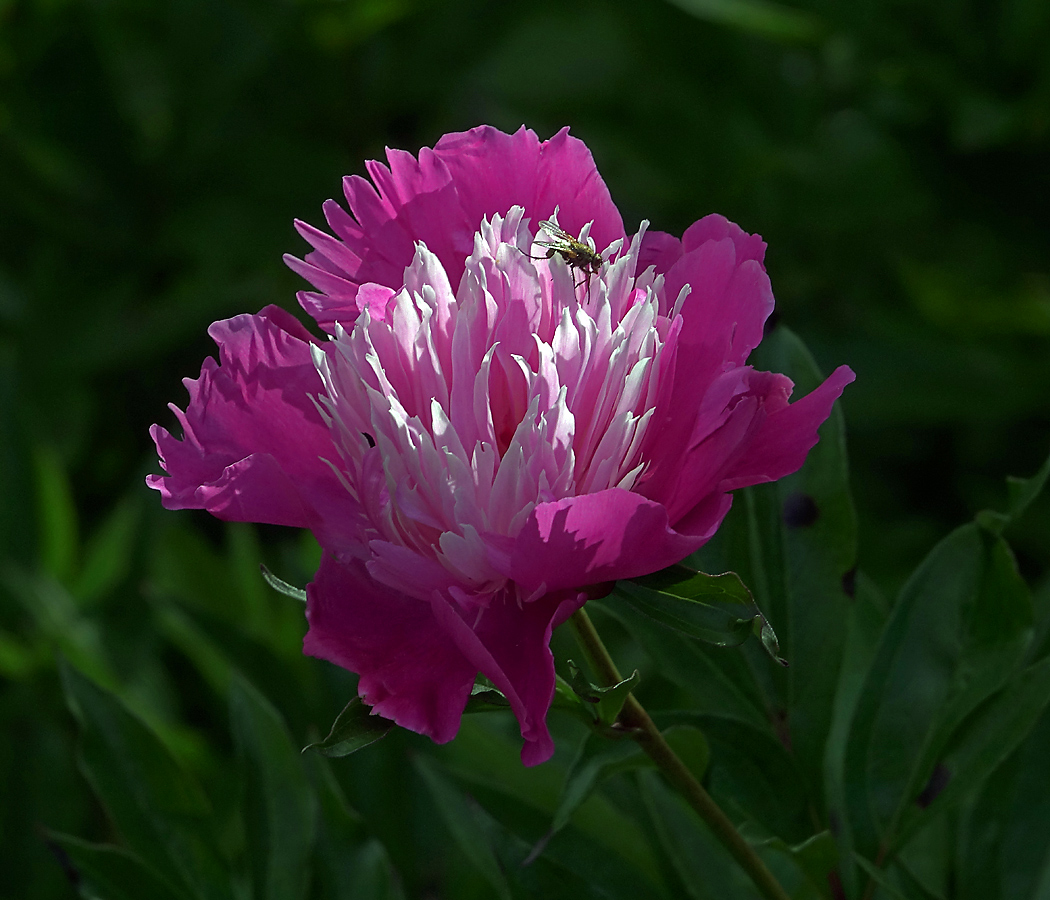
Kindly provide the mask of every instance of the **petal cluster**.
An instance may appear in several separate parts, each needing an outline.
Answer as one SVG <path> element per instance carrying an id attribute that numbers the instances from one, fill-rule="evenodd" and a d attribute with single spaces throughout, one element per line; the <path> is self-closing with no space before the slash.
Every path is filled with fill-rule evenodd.
<path id="1" fill-rule="evenodd" d="M 555 685 L 550 633 L 584 603 L 594 585 L 651 572 L 682 559 L 710 538 L 729 509 L 732 489 L 781 477 L 799 468 L 852 372 L 843 366 L 809 396 L 790 404 L 791 381 L 745 365 L 774 303 L 762 261 L 765 243 L 717 215 L 701 219 L 679 239 L 640 228 L 630 239 L 585 146 L 563 131 L 544 143 L 525 128 L 513 135 L 482 127 L 447 137 L 418 156 L 388 150 L 388 165 L 368 164 L 373 184 L 356 176 L 343 182 L 350 213 L 330 200 L 324 208 L 331 235 L 297 222 L 314 251 L 288 263 L 315 286 L 299 300 L 329 336 L 319 340 L 274 307 L 212 326 L 221 361 L 207 360 L 181 419 L 182 441 L 155 425 L 153 433 L 167 475 L 149 479 L 169 508 L 202 507 L 222 518 L 310 527 L 326 552 L 308 594 L 306 651 L 360 674 L 359 694 L 375 711 L 440 742 L 452 739 L 479 671 L 505 693 L 520 723 L 525 764 L 543 762 L 554 750 L 545 720 Z M 550 245 L 554 225 L 603 256 L 595 273 Z"/>

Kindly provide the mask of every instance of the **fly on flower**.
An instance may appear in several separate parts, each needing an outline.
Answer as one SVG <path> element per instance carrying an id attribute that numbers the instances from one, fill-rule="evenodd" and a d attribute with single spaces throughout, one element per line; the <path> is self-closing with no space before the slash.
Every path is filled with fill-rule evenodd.
<path id="1" fill-rule="evenodd" d="M 587 287 L 585 297 L 589 295 L 589 287 L 591 276 L 598 273 L 604 261 L 602 256 L 584 242 L 574 237 L 563 229 L 554 220 L 544 220 L 539 225 L 553 237 L 552 241 L 535 240 L 535 244 L 548 248 L 545 257 L 532 257 L 551 259 L 557 253 L 572 269 L 579 269 L 584 273 Z"/>

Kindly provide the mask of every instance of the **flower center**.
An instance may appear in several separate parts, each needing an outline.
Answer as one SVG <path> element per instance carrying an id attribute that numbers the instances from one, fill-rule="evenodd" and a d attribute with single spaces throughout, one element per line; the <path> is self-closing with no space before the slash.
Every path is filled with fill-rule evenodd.
<path id="1" fill-rule="evenodd" d="M 401 291 L 374 291 L 350 332 L 339 329 L 327 348 L 315 355 L 327 394 L 318 399 L 330 420 L 340 451 L 344 482 L 368 515 L 377 540 L 410 549 L 437 562 L 469 583 L 489 583 L 493 576 L 480 544 L 486 535 L 515 536 L 536 504 L 615 487 L 631 489 L 646 466 L 641 447 L 660 386 L 661 361 L 678 330 L 658 311 L 662 280 L 635 271 L 642 232 L 622 254 L 616 244 L 605 251 L 584 284 L 571 260 L 539 252 L 551 238 L 545 229 L 531 234 L 520 207 L 481 223 L 461 282 L 454 291 L 438 258 L 420 243 Z"/>

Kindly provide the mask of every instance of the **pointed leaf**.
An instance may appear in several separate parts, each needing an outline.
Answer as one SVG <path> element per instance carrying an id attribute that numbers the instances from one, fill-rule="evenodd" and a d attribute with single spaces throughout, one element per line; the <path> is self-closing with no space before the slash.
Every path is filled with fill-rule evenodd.
<path id="1" fill-rule="evenodd" d="M 627 865 L 620 854 L 595 845 L 574 829 L 566 828 L 552 840 L 543 855 L 526 864 L 529 846 L 478 802 L 459 793 L 457 788 L 433 762 L 420 758 L 416 762 L 443 781 L 443 796 L 454 801 L 464 819 L 457 838 L 469 860 L 480 851 L 489 854 L 512 895 L 517 898 L 533 897 L 554 900 L 578 900 L 585 897 L 606 898 L 610 900 L 633 900 L 666 896 L 653 881 L 641 878 L 636 870 Z M 522 770 L 515 751 L 507 757 L 516 759 L 518 772 L 536 772 L 541 770 Z M 477 891 L 477 896 L 496 895 Z M 463 847 L 462 840 L 471 842 Z M 648 850 L 647 845 L 637 850 Z"/>
<path id="2" fill-rule="evenodd" d="M 510 704 L 505 695 L 500 691 L 487 679 L 480 675 L 473 686 L 464 713 L 488 712 L 509 709 Z"/>
<path id="3" fill-rule="evenodd" d="M 342 757 L 353 753 L 381 739 L 393 728 L 395 723 L 371 712 L 371 708 L 362 702 L 359 697 L 354 697 L 339 714 L 335 720 L 327 737 L 321 741 L 307 745 L 302 751 L 314 750 L 328 757 Z"/>
<path id="4" fill-rule="evenodd" d="M 762 701 L 747 663 L 739 654 L 690 639 L 659 624 L 627 603 L 606 603 L 609 597 L 599 601 L 588 601 L 588 608 L 595 617 L 606 616 L 620 624 L 633 640 L 642 646 L 655 669 L 675 684 L 691 693 L 692 707 L 696 711 L 738 718 L 760 729 L 769 727 L 768 719 L 760 705 Z"/>
<path id="5" fill-rule="evenodd" d="M 898 847 L 933 818 L 972 794 L 1021 743 L 1050 704 L 1050 657 L 1025 670 L 994 697 L 965 726 L 944 759 L 934 771 L 943 787 L 920 808 L 912 807 L 902 826 L 896 841 Z"/>
<path id="6" fill-rule="evenodd" d="M 855 861 L 868 877 L 886 891 L 895 900 L 913 900 L 899 889 L 890 879 L 887 873 L 877 867 L 871 862 L 859 854 L 855 854 Z"/>
<path id="7" fill-rule="evenodd" d="M 861 573 L 857 578 L 854 602 L 848 613 L 848 621 L 842 666 L 840 670 L 835 698 L 834 713 L 826 749 L 826 787 L 829 818 L 837 823 L 836 836 L 840 850 L 839 874 L 849 897 L 859 893 L 859 877 L 854 860 L 853 829 L 847 810 L 844 776 L 847 745 L 854 713 L 888 616 L 885 602 L 869 579 Z"/>
<path id="8" fill-rule="evenodd" d="M 568 824 L 572 816 L 602 780 L 617 772 L 653 764 L 635 742 L 626 740 L 614 741 L 592 732 L 583 741 L 567 773 L 558 806 L 549 829 L 536 845 L 526 861 L 526 865 L 538 857 L 552 837 Z"/>
<path id="9" fill-rule="evenodd" d="M 67 472 L 58 452 L 51 447 L 39 447 L 35 454 L 37 501 L 36 505 L 39 524 L 40 563 L 43 570 L 66 586 L 70 583 L 77 564 L 78 535 L 79 525 L 71 486 Z"/>
<path id="10" fill-rule="evenodd" d="M 843 417 L 838 404 L 819 429 L 819 439 L 799 471 L 776 482 L 747 488 L 735 503 L 740 506 L 736 522 L 747 557 L 721 560 L 740 574 L 778 634 L 780 653 L 790 664 L 787 669 L 755 669 L 765 695 L 762 707 L 771 712 L 779 737 L 790 745 L 806 790 L 818 808 L 823 805 L 824 755 L 832 718 L 837 674 L 841 665 L 856 553 L 856 517 L 850 492 Z M 785 373 L 795 384 L 793 399 L 803 397 L 823 383 L 823 377 L 803 342 L 781 325 L 765 337 L 748 361 L 758 368 Z M 716 544 L 708 555 L 700 551 L 697 562 L 710 571 L 708 560 L 718 548 Z"/>
<path id="11" fill-rule="evenodd" d="M 269 586 L 279 593 L 292 598 L 304 604 L 307 602 L 307 592 L 303 589 L 297 588 L 274 575 L 265 565 L 260 564 L 260 570 L 265 580 Z"/>
<path id="12" fill-rule="evenodd" d="M 679 727 L 688 725 L 698 730 L 711 748 L 705 783 L 717 801 L 738 810 L 757 826 L 763 835 L 776 834 L 793 843 L 801 843 L 812 834 L 812 813 L 809 797 L 796 760 L 780 740 L 736 719 L 678 711 L 657 716 L 658 723 L 670 722 Z M 675 729 L 667 729 L 668 741 L 674 740 Z"/>
<path id="13" fill-rule="evenodd" d="M 1020 666 L 1032 633 L 1032 602 L 1005 543 L 972 523 L 954 531 L 932 551 L 903 589 L 884 632 L 860 695 L 846 751 L 844 775 L 847 801 L 858 848 L 867 857 L 875 856 L 880 839 L 894 843 L 896 831 L 912 803 L 917 802 L 939 763 L 951 749 L 953 734 L 967 717 L 990 696 L 1001 689 Z"/>
<path id="14" fill-rule="evenodd" d="M 965 805 L 961 816 L 957 879 L 959 900 L 1046 900 L 1050 895 L 1050 830 L 1045 826 L 1050 819 L 1050 781 L 1047 777 L 1046 749 L 1050 744 L 1050 709 L 1046 709 L 1023 743 L 985 783 L 974 803 Z"/>
<path id="15" fill-rule="evenodd" d="M 989 510 L 981 511 L 976 518 L 978 523 L 996 535 L 1001 534 L 1005 528 L 1019 519 L 1044 488 L 1050 476 L 1050 456 L 1035 475 L 1027 479 L 1007 477 L 1008 501 L 1008 508 L 1005 513 Z"/>
<path id="16" fill-rule="evenodd" d="M 714 837 L 706 825 L 681 797 L 671 791 L 654 772 L 644 770 L 637 774 L 654 831 L 672 866 L 684 885 L 689 897 L 699 900 L 755 900 L 761 896 L 753 883 L 727 851 Z M 813 889 L 791 859 L 773 851 L 768 851 L 762 855 L 764 861 L 791 896 L 804 900 L 816 900 L 820 895 Z"/>
<path id="17" fill-rule="evenodd" d="M 825 830 L 796 845 L 791 846 L 778 837 L 762 842 L 762 846 L 775 850 L 790 857 L 807 879 L 811 887 L 823 895 L 829 883 L 829 879 L 839 862 L 838 849 L 834 838 L 829 830 Z"/>
<path id="18" fill-rule="evenodd" d="M 556 759 L 536 768 L 526 769 L 520 764 L 520 744 L 484 725 L 485 718 L 465 720 L 455 741 L 437 749 L 447 770 L 460 781 L 506 799 L 504 806 L 522 805 L 539 813 L 548 823 L 556 812 L 565 780 L 565 772 Z M 649 883 L 659 880 L 659 869 L 645 834 L 637 822 L 599 792 L 593 794 L 576 810 L 571 823 L 603 859 L 614 858 Z M 560 848 L 560 839 L 556 838 L 544 852 L 544 859 Z M 569 689 L 576 703 L 582 702 Z"/>
<path id="19" fill-rule="evenodd" d="M 385 848 L 377 839 L 369 837 L 363 821 L 349 806 L 327 760 L 319 754 L 310 754 L 304 757 L 319 802 L 321 819 L 316 849 L 317 859 L 316 874 L 324 890 L 323 896 L 336 900 L 402 900 L 403 895 L 395 872 Z"/>
<path id="20" fill-rule="evenodd" d="M 131 563 L 131 557 L 140 535 L 139 522 L 141 518 L 142 504 L 141 495 L 137 494 L 120 502 L 92 536 L 86 547 L 84 561 L 72 591 L 81 603 L 92 603 L 102 598 L 127 576 Z"/>
<path id="21" fill-rule="evenodd" d="M 48 832 L 48 842 L 58 846 L 66 854 L 78 878 L 78 884 L 82 897 L 103 897 L 107 900 L 141 900 L 144 896 L 154 900 L 186 900 L 188 895 L 174 888 L 142 862 L 140 858 L 120 847 L 90 843 L 70 835 Z"/>
<path id="22" fill-rule="evenodd" d="M 81 728 L 80 764 L 82 769 L 130 849 L 165 881 L 195 897 L 230 900 L 229 875 L 214 853 L 215 841 L 210 835 L 210 811 L 205 795 L 151 730 L 117 700 L 64 662 L 59 665 L 67 701 Z"/>
<path id="23" fill-rule="evenodd" d="M 256 900 L 298 900 L 305 895 L 309 871 L 308 864 L 315 833 L 317 803 L 301 759 L 278 712 L 254 687 L 239 676 L 231 680 L 230 701 L 231 722 L 244 782 L 244 816 Z"/>
<path id="24" fill-rule="evenodd" d="M 779 656 L 776 637 L 747 588 L 736 574 L 731 572 L 715 575 L 691 571 L 683 566 L 674 566 L 648 576 L 618 583 L 614 595 L 622 596 L 639 610 L 664 625 L 688 636 L 719 646 L 736 646 L 753 633 L 761 638 L 764 646 L 779 663 L 786 664 Z"/>
<path id="25" fill-rule="evenodd" d="M 573 691 L 585 705 L 584 709 L 590 708 L 595 721 L 606 725 L 614 724 L 628 696 L 640 681 L 639 671 L 635 670 L 632 675 L 615 685 L 607 687 L 600 687 L 588 681 L 571 659 L 567 661 L 571 676 L 570 684 Z"/>
<path id="26" fill-rule="evenodd" d="M 434 762 L 423 757 L 417 757 L 414 762 L 453 837 L 466 857 L 490 885 L 501 900 L 510 900 L 512 895 L 508 884 L 476 808 L 441 772 Z"/>

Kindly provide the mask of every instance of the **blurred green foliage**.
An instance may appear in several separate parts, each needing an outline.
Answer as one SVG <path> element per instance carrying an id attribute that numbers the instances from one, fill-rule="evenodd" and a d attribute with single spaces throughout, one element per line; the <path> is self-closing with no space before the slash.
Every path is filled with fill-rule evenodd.
<path id="1" fill-rule="evenodd" d="M 756 770 L 792 772 L 832 810 L 856 801 L 841 781 L 818 786 L 823 737 L 838 734 L 844 759 L 876 767 L 890 809 L 933 764 L 919 753 L 906 773 L 883 772 L 873 746 L 854 736 L 847 753 L 842 696 L 880 710 L 886 687 L 867 672 L 893 597 L 933 544 L 984 506 L 1003 506 L 1003 475 L 1034 473 L 1050 447 L 1050 6 L 1039 0 L 798 1 L 700 0 L 503 4 L 454 0 L 0 0 L 0 714 L 10 735 L 0 751 L 0 895 L 52 899 L 71 895 L 60 860 L 126 875 L 137 863 L 48 837 L 53 831 L 113 842 L 122 823 L 105 813 L 76 766 L 76 726 L 63 698 L 56 654 L 122 700 L 211 800 L 219 855 L 238 859 L 279 836 L 239 822 L 236 770 L 265 781 L 289 761 L 252 755 L 259 733 L 289 733 L 295 746 L 319 739 L 353 691 L 353 678 L 301 655 L 302 609 L 261 581 L 259 561 L 294 585 L 310 580 L 317 549 L 301 536 L 163 512 L 141 479 L 156 467 L 146 428 L 186 397 L 177 379 L 198 373 L 210 321 L 275 303 L 294 309 L 297 279 L 280 264 L 282 251 L 303 252 L 291 219 L 320 220 L 320 203 L 387 145 L 413 150 L 483 121 L 511 131 L 524 122 L 545 138 L 567 123 L 590 147 L 630 230 L 642 217 L 672 233 L 714 210 L 765 236 L 779 317 L 804 337 L 824 369 L 846 361 L 859 375 L 844 397 L 861 569 L 858 611 L 834 626 L 835 647 L 850 647 L 835 698 L 806 692 L 806 678 L 839 651 L 803 647 L 803 662 L 761 689 L 811 704 L 792 758 L 756 739 Z M 362 895 L 476 897 L 526 889 L 501 880 L 506 860 L 522 860 L 550 825 L 582 731 L 563 722 L 555 764 L 526 774 L 517 763 L 512 732 L 503 717 L 473 717 L 453 746 L 439 750 L 400 730 L 353 758 L 313 767 L 289 803 L 318 813 L 353 845 Z M 612 792 L 591 795 L 529 873 L 529 890 L 578 878 L 606 887 L 688 883 L 695 848 L 656 852 L 631 831 L 645 811 L 681 816 L 659 781 L 618 775 Z M 1043 849 L 1030 836 L 1050 806 L 1033 742 L 1048 733 L 1045 716 L 963 816 L 945 812 L 919 836 L 932 846 L 941 827 L 959 835 L 958 877 L 974 897 L 997 897 L 998 877 L 974 862 L 994 852 L 997 872 L 1031 872 Z M 1022 663 L 1033 667 L 1048 651 L 1050 507 L 1043 498 L 1007 536 L 1034 591 L 1036 630 Z M 714 760 L 747 728 L 769 727 L 758 694 L 739 707 L 741 687 L 693 650 L 714 714 L 750 706 L 755 722 L 708 730 Z M 793 856 L 813 826 L 797 811 L 766 816 L 749 809 Z M 953 749 L 968 766 L 983 760 L 981 734 L 1005 724 L 963 705 L 972 740 Z M 648 689 L 698 703 L 672 654 Z M 317 882 L 346 887 L 337 849 L 318 843 Z M 788 648 L 800 646 L 783 627 L 795 602 L 787 595 L 764 609 Z M 623 640 L 615 648 L 625 671 L 646 663 L 645 653 Z M 912 849 L 909 864 L 925 890 L 946 874 L 923 872 L 922 852 Z M 774 520 L 757 491 L 747 502 L 758 523 Z M 494 796 L 511 813 L 509 825 L 484 810 Z M 715 765 L 716 783 L 736 784 L 743 775 Z M 841 521 L 852 521 L 848 500 L 829 499 Z M 463 782 L 475 799 L 443 802 Z M 1035 891 L 1018 873 L 1013 898 Z M 834 609 L 835 597 L 821 594 L 812 609 Z M 980 537 L 991 571 L 998 551 Z M 783 571 L 768 559 L 751 575 Z M 871 834 L 849 836 L 866 853 Z"/>

